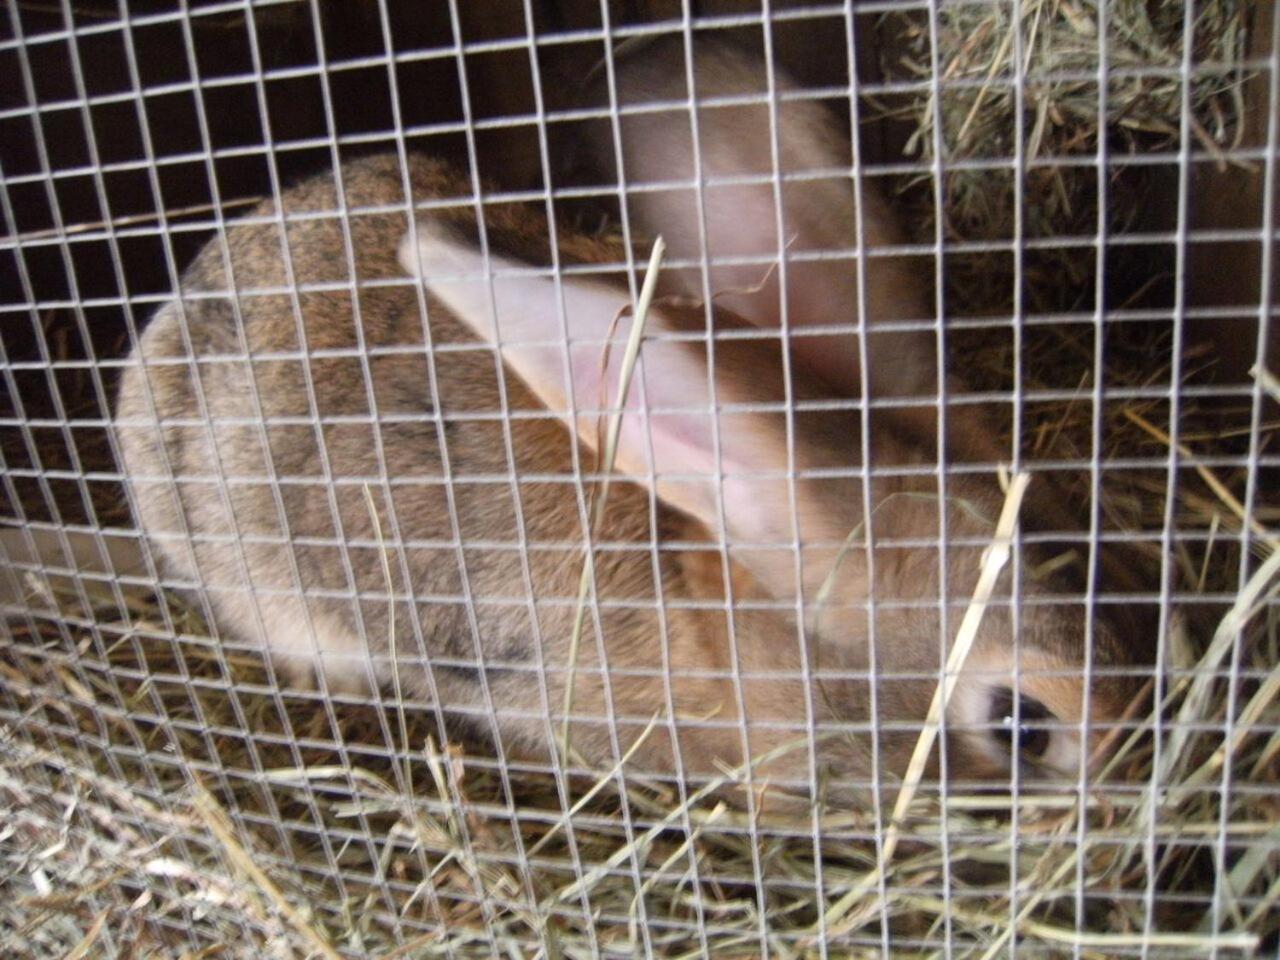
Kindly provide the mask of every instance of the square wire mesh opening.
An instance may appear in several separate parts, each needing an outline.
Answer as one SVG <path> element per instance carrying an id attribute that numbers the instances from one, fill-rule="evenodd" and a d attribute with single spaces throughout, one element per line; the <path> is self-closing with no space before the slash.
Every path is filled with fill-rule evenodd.
<path id="1" fill-rule="evenodd" d="M 1003 0 L 846 4 L 527 0 L 522 4 L 368 2 L 7 3 L 0 41 L 0 458 L 0 783 L 5 955 L 466 956 L 706 955 L 1223 956 L 1277 952 L 1278 640 L 1276 239 L 1280 15 L 1269 0 L 1150 4 Z"/>

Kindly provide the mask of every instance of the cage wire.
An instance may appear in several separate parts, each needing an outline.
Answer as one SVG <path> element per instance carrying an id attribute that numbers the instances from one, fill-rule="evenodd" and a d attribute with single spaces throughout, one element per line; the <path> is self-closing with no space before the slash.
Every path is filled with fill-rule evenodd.
<path id="1" fill-rule="evenodd" d="M 1280 653 L 1275 262 L 1280 19 L 1271 0 L 959 0 L 854 4 L 540 0 L 500 3 L 7 1 L 0 44 L 1 373 L 0 952 L 12 957 L 87 956 L 1280 956 Z M 722 326 L 708 306 L 743 293 L 717 281 L 717 250 L 671 251 L 654 275 L 696 277 L 679 297 L 661 288 L 652 310 L 688 309 L 697 322 L 678 330 L 650 318 L 623 431 L 682 413 L 658 358 L 696 346 L 706 377 L 720 518 L 694 543 L 657 474 L 653 436 L 641 471 L 611 464 L 537 408 L 492 347 L 452 335 L 420 283 L 431 265 L 368 271 L 361 252 L 372 232 L 431 236 L 434 221 L 463 227 L 488 279 L 549 283 L 559 306 L 604 276 L 618 308 L 638 303 L 656 234 L 636 211 L 665 188 L 628 174 L 619 157 L 627 125 L 672 110 L 696 130 L 724 106 L 767 106 L 766 124 L 739 132 L 771 165 L 729 176 L 783 200 L 770 247 L 729 263 L 761 286 L 802 289 L 816 266 L 841 260 L 866 292 L 878 259 L 905 258 L 928 307 L 889 329 L 925 336 L 950 378 L 916 398 L 877 394 L 868 294 L 807 330 L 791 296 L 774 326 Z M 1013 631 L 1038 622 L 1037 583 L 1061 577 L 1084 637 L 1081 656 L 1047 680 L 1081 692 L 1069 717 L 1017 696 L 969 732 L 953 712 L 895 714 L 899 689 L 946 689 L 961 665 L 947 655 L 982 606 L 972 584 L 1013 548 L 988 609 Z M 831 473 L 796 440 L 813 420 L 850 425 L 857 522 L 836 561 L 904 569 L 931 588 L 852 601 L 872 650 L 892 659 L 894 609 L 916 619 L 925 652 L 905 675 L 817 659 L 813 606 L 836 579 L 805 579 L 802 499 Z M 170 374 L 209 383 L 189 418 L 146 414 L 162 455 L 190 436 L 241 428 L 268 450 L 295 427 L 323 448 L 354 428 L 372 445 L 358 467 L 164 461 L 161 475 L 125 483 L 121 382 L 133 369 L 160 394 Z M 782 422 L 786 564 L 804 591 L 757 583 L 730 502 L 735 413 Z M 307 685 L 225 613 L 236 590 L 269 635 L 320 636 L 312 611 L 346 603 L 366 650 Z M 903 234 L 878 248 L 867 203 L 823 245 L 791 243 L 786 198 L 824 176 L 884 197 Z M 221 505 L 254 479 L 271 500 L 270 522 L 218 532 L 189 510 L 165 536 L 137 520 L 183 485 L 202 484 Z M 1064 777 L 1018 762 L 978 783 L 963 744 L 1004 734 L 1009 743 L 1085 743 Z M 834 169 L 788 167 L 787 116 L 815 104 L 846 144 Z M 623 343 L 611 331 L 570 352 L 568 306 L 553 343 L 580 371 L 603 365 L 601 400 L 575 395 L 583 418 L 607 415 Z M 760 72 L 747 92 L 699 95 L 695 63 L 706 40 L 743 48 Z M 773 345 L 777 391 L 753 405 L 723 391 L 735 357 Z M 657 104 L 618 79 L 657 42 L 681 54 L 653 64 L 696 89 Z M 862 364 L 860 389 L 818 382 L 794 348 L 804 335 Z M 251 376 L 229 397 L 224 372 L 274 364 L 299 372 L 301 413 Z M 885 421 L 961 439 L 895 464 Z M 170 303 L 181 350 L 142 366 L 135 351 Z M 232 582 L 207 582 L 208 564 L 172 560 L 185 543 L 239 557 Z M 437 498 L 435 534 L 395 514 L 406 486 Z M 888 521 L 905 499 L 930 522 L 931 535 L 898 543 Z M 595 181 L 577 169 L 575 145 L 594 138 L 618 164 Z M 852 741 L 870 751 L 847 793 L 828 750 Z M 292 332 L 253 344 L 255 302 L 274 302 Z M 221 354 L 202 341 L 219 290 L 235 316 Z M 485 635 L 500 613 L 525 625 L 525 647 L 498 650 Z M 463 364 L 496 384 L 479 404 L 448 392 Z M 393 344 L 376 334 L 389 303 L 414 320 L 417 337 Z M 788 663 L 786 717 L 749 714 Z M 343 336 L 309 345 L 307 319 L 337 304 Z M 1047 668 L 1026 647 L 1003 667 L 1015 691 Z M 872 691 L 866 715 L 840 718 L 829 699 L 862 683 Z M 606 571 L 625 562 L 646 570 L 641 587 L 609 596 Z M 435 450 L 436 475 L 405 477 L 404 444 Z M 706 221 L 715 176 L 676 184 Z M 790 660 L 754 648 L 760 616 L 789 625 L 771 640 Z M 428 554 L 439 575 L 418 593 L 408 558 Z M 308 528 L 292 497 L 316 489 L 323 517 Z M 688 691 L 733 691 L 728 721 Z M 214 281 L 174 296 L 198 254 Z M 1129 613 L 1116 657 L 1101 658 L 1105 630 Z M 412 638 L 419 655 L 377 646 L 376 630 Z M 321 268 L 289 248 L 330 236 Z M 447 611 L 460 645 L 439 646 L 430 626 Z M 1138 693 L 1106 712 L 1112 674 Z M 266 624 L 262 610 L 304 594 L 311 599 Z M 620 655 L 619 635 L 644 635 L 643 657 Z M 391 185 L 392 203 L 362 187 L 369 170 Z M 689 666 L 688 624 L 710 624 Z M 987 445 L 975 456 L 962 437 L 977 422 Z M 387 371 L 419 399 L 399 407 Z M 877 501 L 880 480 L 917 492 Z M 1029 507 L 1011 513 L 1025 473 Z M 522 345 L 497 336 L 510 366 Z"/>

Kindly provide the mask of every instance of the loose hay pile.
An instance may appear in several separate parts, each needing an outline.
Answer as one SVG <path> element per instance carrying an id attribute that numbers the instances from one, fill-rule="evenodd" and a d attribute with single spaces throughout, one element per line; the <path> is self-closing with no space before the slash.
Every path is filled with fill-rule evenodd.
<path id="1" fill-rule="evenodd" d="M 819 935 L 874 951 L 892 935 L 896 956 L 933 955 L 925 941 L 951 937 L 954 956 L 1004 955 L 1014 939 L 1050 955 L 1113 956 L 1146 943 L 1156 955 L 1203 956 L 1214 946 L 1241 953 L 1280 938 L 1280 606 L 1280 544 L 1264 530 L 1280 520 L 1280 507 L 1260 493 L 1252 510 L 1254 556 L 1243 578 L 1239 552 L 1244 470 L 1203 467 L 1180 476 L 1172 529 L 1201 535 L 1175 539 L 1174 588 L 1202 599 L 1210 614 L 1171 632 L 1159 719 L 1120 747 L 1109 784 L 1087 795 L 947 796 L 945 818 L 936 795 L 918 793 L 893 858 L 876 874 L 876 823 L 866 811 L 819 811 L 810 819 L 765 818 L 753 826 L 708 795 L 686 795 L 630 775 L 622 794 L 614 771 L 585 771 L 565 782 L 445 745 L 432 709 L 386 703 L 382 709 L 278 691 L 263 663 L 213 646 L 198 612 L 182 599 L 87 584 L 82 592 L 30 579 L 31 616 L 11 615 L 0 648 L 0 703 L 21 722 L 0 730 L 0 947 L 4 956 L 452 956 L 597 955 L 757 955 L 762 935 L 779 957 L 816 955 Z M 1029 82 L 1039 69 L 1095 69 L 1094 4 L 1024 0 L 1029 158 L 1095 148 L 1097 97 L 1078 84 Z M 1092 450 L 1092 330 L 1027 337 L 1021 358 L 1024 390 L 1070 382 L 1080 400 L 1027 405 L 1023 430 L 1030 456 L 1088 461 Z M 939 18 L 941 76 L 983 79 L 1005 70 L 1012 48 L 1004 6 L 946 5 Z M 981 84 L 942 102 L 943 140 L 965 156 L 1011 152 L 1012 91 Z M 1037 237 L 1092 232 L 1087 169 L 1045 167 L 1024 182 L 1024 225 Z M 1175 5 L 1111 2 L 1113 63 L 1177 65 L 1181 21 Z M 1011 181 L 960 171 L 949 176 L 946 233 L 956 237 L 1012 237 Z M 1115 400 L 1103 408 L 1103 457 L 1168 457 L 1167 408 L 1161 401 Z M 1164 470 L 1120 472 L 1102 486 L 1103 529 L 1157 531 L 1164 525 Z M 1179 92 L 1119 81 L 1106 127 L 1116 143 L 1177 132 Z M 1154 324 L 1108 350 L 1108 385 L 1121 388 L 1168 381 L 1168 329 Z M 1248 410 L 1201 409 L 1188 400 L 1181 412 L 1179 443 L 1197 456 L 1246 450 Z M 1229 71 L 1192 95 L 1198 125 L 1211 142 L 1229 144 L 1238 110 Z M 1206 59 L 1229 64 L 1239 59 L 1239 4 L 1199 4 Z M 1068 269 L 1044 272 L 1039 294 L 1058 305 L 1076 294 L 1095 254 L 1075 250 Z M 983 353 L 982 385 L 1005 389 L 1014 361 L 1008 339 Z M 933 114 L 926 100 L 911 105 L 927 155 Z M 919 22 L 906 17 L 891 25 L 919 45 Z M 1153 770 L 1153 729 L 1160 730 L 1160 770 Z M 967 277 L 959 270 L 948 278 L 958 297 Z M 1184 373 L 1202 358 L 1184 355 Z"/>
<path id="2" fill-rule="evenodd" d="M 1009 243 L 1021 237 L 1024 248 L 1022 296 L 1027 310 L 1051 311 L 1081 309 L 1092 295 L 1095 266 L 1090 240 L 1099 230 L 1097 166 L 1102 131 L 1111 164 L 1104 222 L 1112 233 L 1129 228 L 1162 199 L 1170 211 L 1173 180 L 1161 179 L 1153 155 L 1176 153 L 1184 110 L 1183 53 L 1186 4 L 1143 0 L 1019 0 L 1022 30 L 1017 32 L 1010 3 L 962 0 L 941 6 L 934 25 L 923 12 L 885 15 L 875 38 L 887 79 L 928 85 L 935 69 L 942 83 L 912 93 L 879 98 L 875 115 L 903 122 L 907 157 L 954 165 L 943 174 L 943 235 L 954 244 Z M 1250 0 L 1211 0 L 1195 4 L 1185 97 L 1192 145 L 1219 159 L 1241 143 Z M 1008 313 L 1013 285 L 1012 258 L 987 251 L 949 258 L 948 303 L 953 314 Z M 929 176 L 902 182 L 920 239 L 932 242 L 938 208 Z M 1100 6 L 1107 14 L 1105 61 L 1098 27 Z M 1104 90 L 1097 79 L 1104 61 L 1109 79 Z M 937 35 L 937 64 L 930 37 Z"/>

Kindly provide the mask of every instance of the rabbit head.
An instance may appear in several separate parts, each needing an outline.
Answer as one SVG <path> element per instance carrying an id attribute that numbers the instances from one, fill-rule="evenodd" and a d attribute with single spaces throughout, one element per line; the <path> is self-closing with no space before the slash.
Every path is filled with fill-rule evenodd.
<path id="1" fill-rule="evenodd" d="M 579 277 L 555 279 L 498 254 L 488 257 L 438 224 L 423 221 L 401 256 L 449 311 L 498 348 L 505 363 L 553 413 L 569 421 L 582 445 L 599 453 L 597 411 L 623 408 L 614 469 L 645 486 L 685 524 L 673 527 L 675 541 L 724 543 L 725 556 L 693 550 L 681 555 L 666 598 L 730 606 L 731 636 L 673 636 L 670 672 L 678 679 L 691 668 L 714 663 L 737 684 L 737 703 L 723 703 L 730 687 L 687 678 L 676 708 L 687 720 L 705 708 L 747 731 L 745 748 L 726 732 L 718 739 L 694 730 L 684 753 L 704 772 L 781 748 L 802 737 L 810 720 L 820 731 L 816 761 L 834 780 L 865 785 L 880 771 L 900 775 L 914 744 L 990 538 L 1001 497 L 995 477 L 967 475 L 950 481 L 943 497 L 931 472 L 864 470 L 860 417 L 852 410 L 804 407 L 814 388 L 809 374 L 797 370 L 788 388 L 782 342 L 739 317 L 716 309 L 709 337 L 704 311 L 660 304 L 650 312 L 635 387 L 625 399 L 616 393 L 626 321 L 610 333 L 624 296 L 616 287 Z M 1096 725 L 1120 714 L 1127 704 L 1125 688 L 1085 681 L 1087 631 L 1080 607 L 1064 609 L 1028 599 L 1017 611 L 990 611 L 950 703 L 948 767 L 964 779 L 1007 781 L 1017 757 L 1031 770 L 1066 775 L 1079 773 L 1086 717 Z M 869 463 L 920 464 L 911 435 L 880 431 L 869 438 Z M 768 777 L 802 790 L 810 780 L 807 752 L 800 748 L 767 764 Z M 1119 659 L 1124 648 L 1099 627 L 1093 635 L 1096 664 Z M 654 662 L 657 638 L 636 636 L 627 642 Z"/>
<path id="2" fill-rule="evenodd" d="M 939 321 L 934 258 L 898 254 L 905 236 L 873 178 L 850 176 L 861 156 L 826 105 L 805 97 L 785 72 L 729 44 L 678 38 L 638 44 L 616 63 L 612 95 L 624 109 L 617 141 L 591 140 L 601 168 L 632 188 L 626 200 L 634 223 L 672 240 L 673 253 L 693 259 L 702 269 L 677 275 L 684 291 L 707 297 L 761 329 L 785 329 L 792 375 L 826 385 L 819 392 L 868 399 L 865 465 L 872 470 L 952 463 L 996 465 L 1010 456 L 984 406 L 948 404 L 943 425 L 938 415 L 939 393 L 963 390 L 961 379 L 947 374 L 934 327 Z M 988 615 L 988 635 L 970 658 L 971 667 L 1026 674 L 1021 695 L 987 682 L 959 688 L 952 711 L 960 722 L 998 725 L 995 750 L 985 732 L 968 738 L 986 759 L 1007 760 L 1010 713 L 1000 705 L 1025 695 L 1029 711 L 1079 725 L 1085 711 L 1103 721 L 1129 708 L 1154 646 L 1140 612 L 1127 607 L 1087 623 L 1082 605 L 1061 600 L 1086 594 L 1085 575 L 1080 571 L 1021 586 L 1029 601 L 1012 623 L 1006 611 Z M 993 474 L 948 477 L 948 502 L 963 506 L 940 527 L 936 483 L 902 478 L 873 482 L 868 507 L 875 510 L 873 540 L 945 539 L 957 580 L 946 585 L 950 601 L 967 602 L 978 557 L 957 547 L 963 540 L 990 536 L 990 521 L 975 522 L 969 505 L 994 518 L 1000 498 Z M 1053 473 L 1041 473 L 1030 488 L 1021 517 L 1024 529 L 1058 532 L 1080 526 L 1064 509 L 1065 495 Z M 1070 733 L 1048 737 L 1043 730 L 1035 739 L 1059 768 L 1071 768 Z M 936 596 L 940 572 L 933 550 L 907 550 L 904 564 L 933 567 L 919 572 Z M 1107 584 L 1137 590 L 1137 576 L 1104 554 Z M 894 567 L 871 576 L 875 597 L 892 598 Z M 1089 692 L 1080 680 L 1085 662 L 1099 669 Z M 762 255 L 773 271 L 733 260 Z M 856 326 L 860 333 L 824 336 L 824 329 Z M 915 625 L 915 635 L 938 636 L 938 625 Z M 844 432 L 840 443 L 855 443 L 856 433 Z M 883 566 L 894 551 L 876 550 Z M 898 578 L 904 584 L 915 575 L 904 568 Z M 666 112 L 650 109 L 663 102 L 675 108 Z M 629 114 L 627 104 L 650 105 Z M 922 662 L 936 666 L 936 650 Z M 919 660 L 897 666 L 918 670 Z"/>

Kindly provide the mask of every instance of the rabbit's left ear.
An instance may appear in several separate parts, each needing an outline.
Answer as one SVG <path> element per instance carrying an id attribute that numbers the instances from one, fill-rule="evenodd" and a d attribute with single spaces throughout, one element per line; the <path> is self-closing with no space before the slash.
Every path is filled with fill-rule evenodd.
<path id="1" fill-rule="evenodd" d="M 796 544 L 798 527 L 807 540 L 840 541 L 849 533 L 846 502 L 829 503 L 819 483 L 790 479 L 795 467 L 811 461 L 802 442 L 798 455 L 789 452 L 785 414 L 723 408 L 725 404 L 759 401 L 781 383 L 781 351 L 760 341 L 742 341 L 717 367 L 715 407 L 704 347 L 670 312 L 651 307 L 639 369 L 625 403 L 615 462 L 617 471 L 652 488 L 664 502 L 689 515 L 732 545 L 773 545 L 742 560 L 769 589 L 779 594 L 794 594 L 795 553 L 777 548 Z M 631 316 L 614 321 L 629 304 L 625 291 L 579 276 L 557 278 L 513 260 L 491 255 L 488 260 L 468 242 L 455 239 L 437 224 L 421 222 L 414 242 L 407 237 L 400 250 L 401 265 L 421 277 L 428 290 L 479 337 L 497 347 L 505 363 L 524 381 L 551 412 L 570 421 L 583 445 L 596 448 L 599 412 L 619 407 L 618 380 Z"/>
<path id="2" fill-rule="evenodd" d="M 622 172 L 633 222 L 651 235 L 662 234 L 669 243 L 672 260 L 705 264 L 707 285 L 719 305 L 763 328 L 779 328 L 785 311 L 793 353 L 804 367 L 851 396 L 860 391 L 857 335 L 805 335 L 806 328 L 847 327 L 863 319 L 867 325 L 867 387 L 874 396 L 934 395 L 938 378 L 937 339 L 932 330 L 903 328 L 902 322 L 919 324 L 934 317 L 932 264 L 885 256 L 883 248 L 901 243 L 892 213 L 871 182 L 851 176 L 855 150 L 824 106 L 808 99 L 769 95 L 769 73 L 773 74 L 774 95 L 796 92 L 786 75 L 727 45 L 709 40 L 692 45 L 693 89 L 689 90 L 683 42 L 658 43 L 641 55 L 618 56 L 616 72 L 619 98 L 653 108 L 623 115 L 618 154 L 612 135 L 592 144 L 600 166 Z M 700 269 L 679 275 L 686 293 L 705 297 Z M 768 269 L 770 260 L 785 259 L 785 271 Z M 859 275 L 867 286 L 860 296 Z"/>

